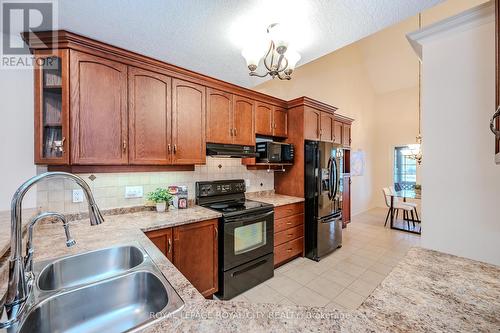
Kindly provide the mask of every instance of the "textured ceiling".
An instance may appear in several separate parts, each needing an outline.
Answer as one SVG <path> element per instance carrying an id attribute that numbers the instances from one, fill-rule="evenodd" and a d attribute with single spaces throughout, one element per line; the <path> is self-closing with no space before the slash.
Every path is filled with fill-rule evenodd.
<path id="1" fill-rule="evenodd" d="M 59 0 L 59 28 L 64 29 L 115 45 L 242 86 L 251 87 L 261 83 L 263 79 L 249 77 L 240 48 L 253 36 L 265 31 L 266 26 L 274 22 L 281 22 L 289 32 L 291 45 L 301 53 L 302 58 L 298 65 L 306 63 L 402 20 L 442 1 L 438 0 L 250 0 L 243 1 L 229 0 L 150 0 L 146 1 L 130 0 Z"/>

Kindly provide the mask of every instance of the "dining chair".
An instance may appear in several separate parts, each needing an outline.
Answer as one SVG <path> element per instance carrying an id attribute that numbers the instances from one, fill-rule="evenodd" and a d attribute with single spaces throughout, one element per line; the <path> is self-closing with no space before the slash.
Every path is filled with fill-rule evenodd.
<path id="1" fill-rule="evenodd" d="M 399 198 L 393 197 L 393 208 L 396 214 L 399 210 L 403 210 L 403 219 L 407 222 L 408 230 L 410 227 L 409 223 L 410 221 L 409 212 L 411 213 L 412 217 L 413 226 L 415 227 L 415 221 L 413 215 L 413 207 L 397 200 L 395 200 Z M 382 190 L 384 197 L 385 203 L 388 208 L 388 212 L 385 220 L 384 227 L 386 226 L 391 212 L 391 196 L 393 193 L 390 188 L 385 187 Z"/>
<path id="2" fill-rule="evenodd" d="M 396 197 L 394 197 L 394 202 L 399 202 L 402 204 L 407 205 L 412 207 L 411 216 L 412 214 L 414 220 L 418 223 L 420 222 L 417 209 L 418 205 L 418 204 L 406 201 L 402 202 Z M 394 191 L 400 191 L 402 189 L 401 188 L 400 184 L 396 183 L 395 184 L 394 186 L 390 186 L 390 190 L 394 193 L 396 192 Z M 398 217 L 398 215 L 396 215 L 396 220 Z M 414 212 L 415 214 L 415 216 L 413 216 L 413 214 Z M 399 186 L 399 190 L 398 190 L 398 186 Z"/>

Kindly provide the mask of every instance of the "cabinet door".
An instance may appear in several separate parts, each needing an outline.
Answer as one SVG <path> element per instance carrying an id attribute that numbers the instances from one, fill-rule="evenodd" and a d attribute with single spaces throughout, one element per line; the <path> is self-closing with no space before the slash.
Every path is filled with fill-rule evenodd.
<path id="1" fill-rule="evenodd" d="M 205 131 L 206 101 L 205 87 L 200 85 L 185 81 L 174 79 L 172 82 L 173 89 L 172 124 L 172 141 L 173 145 L 172 150 L 173 153 L 172 158 L 172 164 L 204 164 L 206 156 Z"/>
<path id="2" fill-rule="evenodd" d="M 70 57 L 71 113 L 72 132 L 71 141 L 72 164 L 105 165 L 128 164 L 127 80 L 127 65 L 77 51 L 71 51 Z"/>
<path id="3" fill-rule="evenodd" d="M 288 136 L 287 115 L 287 110 L 282 108 L 275 107 L 273 113 L 273 136 L 278 137 L 285 138 Z"/>
<path id="4" fill-rule="evenodd" d="M 349 124 L 343 124 L 342 129 L 342 137 L 343 135 L 342 143 L 344 146 L 349 147 L 351 146 L 351 125 Z"/>
<path id="5" fill-rule="evenodd" d="M 342 129 L 343 125 L 341 122 L 335 121 L 334 123 L 334 127 L 333 142 L 337 144 L 342 144 Z"/>
<path id="6" fill-rule="evenodd" d="M 212 143 L 231 144 L 233 140 L 233 121 L 232 117 L 233 109 L 233 95 L 225 92 L 209 88 L 207 88 L 207 101 L 208 99 L 207 108 L 207 136 L 206 141 Z"/>
<path id="7" fill-rule="evenodd" d="M 332 114 L 325 113 L 321 113 L 320 118 L 320 137 L 321 141 L 333 142 L 334 126 L 334 118 Z"/>
<path id="8" fill-rule="evenodd" d="M 304 113 L 304 138 L 310 140 L 320 140 L 320 120 L 321 112 L 310 108 L 305 108 Z"/>
<path id="9" fill-rule="evenodd" d="M 207 297 L 218 291 L 218 232 L 217 228 L 218 224 L 218 220 L 210 220 L 202 222 L 176 227 L 175 226 L 173 235 L 174 239 L 174 252 L 173 259 L 174 264 L 179 270 L 203 296 Z"/>
<path id="10" fill-rule="evenodd" d="M 344 178 L 343 176 L 343 186 L 342 201 L 343 199 L 342 208 L 342 219 L 344 226 L 351 221 L 351 212 L 350 195 L 351 183 L 351 179 L 349 176 L 345 176 Z"/>
<path id="11" fill-rule="evenodd" d="M 69 55 L 68 50 L 43 50 L 35 52 L 36 60 L 34 71 L 35 75 L 35 145 L 34 149 L 35 155 L 35 164 L 41 164 L 52 165 L 69 164 L 69 77 Z"/>
<path id="12" fill-rule="evenodd" d="M 171 112 L 171 78 L 167 76 L 133 67 L 129 67 L 128 72 L 129 126 L 129 158 L 130 164 L 164 165 L 171 163 L 171 126 L 170 122 Z"/>
<path id="13" fill-rule="evenodd" d="M 238 96 L 234 96 L 233 125 L 234 123 L 233 136 L 233 143 L 243 145 L 255 145 L 254 115 L 254 101 L 250 99 Z"/>
<path id="14" fill-rule="evenodd" d="M 255 133 L 257 134 L 271 136 L 273 135 L 273 112 L 274 106 L 260 102 L 256 102 L 255 111 Z"/>
<path id="15" fill-rule="evenodd" d="M 164 255 L 172 262 L 173 258 L 173 235 L 172 228 L 166 228 L 168 229 L 163 229 L 151 231 L 145 233 L 146 235 Z"/>

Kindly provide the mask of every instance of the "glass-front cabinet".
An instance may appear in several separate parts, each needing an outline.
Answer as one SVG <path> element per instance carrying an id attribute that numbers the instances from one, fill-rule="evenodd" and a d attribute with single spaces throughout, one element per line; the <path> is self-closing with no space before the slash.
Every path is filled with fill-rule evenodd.
<path id="1" fill-rule="evenodd" d="M 44 50 L 36 52 L 35 75 L 35 163 L 51 165 L 58 164 L 69 164 L 68 134 L 69 132 L 69 115 L 68 98 L 69 94 L 68 65 L 68 50 Z"/>

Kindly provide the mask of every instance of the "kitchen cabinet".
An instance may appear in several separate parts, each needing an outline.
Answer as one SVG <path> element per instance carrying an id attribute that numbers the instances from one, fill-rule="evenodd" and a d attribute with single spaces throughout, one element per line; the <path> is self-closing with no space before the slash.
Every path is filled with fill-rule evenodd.
<path id="1" fill-rule="evenodd" d="M 173 263 L 181 272 L 197 289 L 203 296 L 208 297 L 218 291 L 218 219 L 206 221 L 175 227 L 173 231 L 174 247 Z"/>
<path id="2" fill-rule="evenodd" d="M 233 122 L 234 126 L 233 135 L 233 143 L 241 145 L 255 145 L 254 112 L 255 108 L 254 107 L 255 104 L 253 100 L 244 97 L 238 96 L 234 96 L 234 103 Z"/>
<path id="3" fill-rule="evenodd" d="M 286 138 L 288 135 L 288 127 L 287 114 L 287 110 L 283 108 L 274 107 L 273 114 L 273 136 L 275 137 Z"/>
<path id="4" fill-rule="evenodd" d="M 34 69 L 35 95 L 35 144 L 34 148 L 35 156 L 35 163 L 51 165 L 65 164 L 69 164 L 69 68 L 69 54 L 68 50 L 40 50 L 35 53 L 36 60 Z"/>
<path id="5" fill-rule="evenodd" d="M 163 229 L 151 231 L 145 233 L 146 235 L 164 255 L 172 262 L 173 260 L 173 232 L 172 228 Z"/>
<path id="6" fill-rule="evenodd" d="M 288 128 L 287 109 L 278 107 L 272 105 L 260 102 L 256 102 L 255 115 L 255 134 L 258 135 L 271 136 L 281 138 L 286 138 L 288 135 Z"/>
<path id="7" fill-rule="evenodd" d="M 346 147 L 350 147 L 351 145 L 351 125 L 346 123 L 343 123 L 342 128 L 342 144 Z"/>
<path id="8" fill-rule="evenodd" d="M 130 164 L 164 165 L 171 163 L 171 122 L 172 100 L 171 96 L 172 82 L 170 77 L 153 72 L 129 66 L 128 73 L 129 122 L 129 160 Z"/>
<path id="9" fill-rule="evenodd" d="M 218 291 L 218 220 L 214 219 L 175 227 L 146 232 L 146 235 L 186 278 L 203 296 L 208 297 Z"/>
<path id="10" fill-rule="evenodd" d="M 343 140 L 342 132 L 343 124 L 340 122 L 336 121 L 335 120 L 334 125 L 333 142 L 340 145 L 341 143 L 342 145 L 342 138 Z"/>
<path id="11" fill-rule="evenodd" d="M 207 142 L 214 143 L 248 145 L 255 145 L 254 122 L 255 102 L 251 99 L 221 91 L 213 89 L 208 89 L 207 131 Z"/>
<path id="12" fill-rule="evenodd" d="M 321 141 L 332 142 L 334 141 L 334 118 L 333 114 L 322 112 L 320 116 L 320 139 Z"/>
<path id="13" fill-rule="evenodd" d="M 343 179 L 342 205 L 342 221 L 344 226 L 346 226 L 351 220 L 351 204 L 350 200 L 351 184 L 351 177 L 349 176 L 344 176 Z"/>
<path id="14" fill-rule="evenodd" d="M 233 95 L 225 92 L 209 88 L 207 91 L 207 127 L 206 125 L 207 136 L 206 141 L 212 143 L 231 144 L 233 139 L 232 133 L 233 133 L 232 119 L 233 107 Z"/>
<path id="15" fill-rule="evenodd" d="M 304 138 L 307 140 L 320 140 L 320 127 L 321 111 L 316 110 L 311 108 L 305 108 L 304 113 Z"/>
<path id="16" fill-rule="evenodd" d="M 113 165 L 128 164 L 128 126 L 127 103 L 127 66 L 118 62 L 81 52 L 72 50 L 70 54 L 71 126 L 72 126 L 71 141 L 72 164 L 108 164 Z"/>
<path id="17" fill-rule="evenodd" d="M 265 103 L 260 102 L 256 102 L 255 111 L 255 133 L 259 135 L 269 136 L 273 136 L 273 106 Z"/>
<path id="18" fill-rule="evenodd" d="M 172 164 L 204 164 L 206 155 L 205 131 L 206 105 L 206 94 L 205 87 L 201 85 L 178 79 L 172 80 Z"/>
<path id="19" fill-rule="evenodd" d="M 303 255 L 304 245 L 304 203 L 297 203 L 281 206 L 275 208 L 274 233 L 274 263 L 275 267 L 279 266 L 284 263 L 298 256 Z"/>

